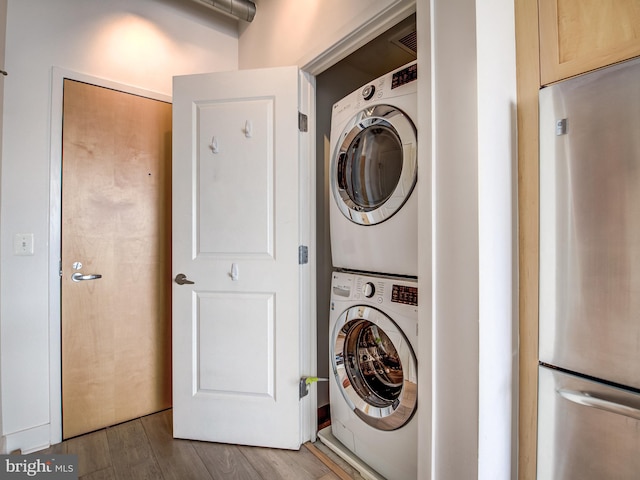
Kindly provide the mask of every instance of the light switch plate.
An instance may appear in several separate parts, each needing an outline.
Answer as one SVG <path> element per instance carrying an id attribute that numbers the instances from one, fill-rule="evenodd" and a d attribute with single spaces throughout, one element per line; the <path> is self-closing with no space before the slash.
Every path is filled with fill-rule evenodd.
<path id="1" fill-rule="evenodd" d="M 14 237 L 14 255 L 25 256 L 30 255 L 34 255 L 34 234 L 30 233 L 17 233 Z"/>

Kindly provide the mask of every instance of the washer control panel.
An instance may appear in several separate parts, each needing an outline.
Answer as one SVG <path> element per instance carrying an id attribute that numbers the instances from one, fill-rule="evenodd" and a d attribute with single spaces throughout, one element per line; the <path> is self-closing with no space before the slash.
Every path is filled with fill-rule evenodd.
<path id="1" fill-rule="evenodd" d="M 401 304 L 414 307 L 418 305 L 418 290 L 416 280 L 385 277 L 378 277 L 347 273 L 343 272 L 334 272 L 332 284 L 332 295 L 334 301 L 342 300 L 369 300 L 378 304 L 389 303 Z"/>

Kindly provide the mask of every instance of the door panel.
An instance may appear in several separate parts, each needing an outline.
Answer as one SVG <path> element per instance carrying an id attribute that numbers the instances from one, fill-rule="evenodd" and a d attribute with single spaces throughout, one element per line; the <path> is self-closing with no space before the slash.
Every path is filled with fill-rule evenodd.
<path id="1" fill-rule="evenodd" d="M 301 441 L 301 412 L 299 396 L 301 324 L 310 322 L 309 318 L 300 318 L 301 268 L 298 262 L 298 246 L 301 233 L 298 110 L 298 70 L 294 67 L 185 76 L 174 78 L 173 275 L 184 273 L 194 284 L 173 285 L 173 392 L 174 436 L 180 438 L 297 449 Z"/>
<path id="2" fill-rule="evenodd" d="M 634 60 L 550 86 L 540 91 L 540 240 L 539 361 L 584 374 L 640 389 L 640 355 L 639 346 L 640 277 L 637 266 L 640 260 L 640 223 L 637 212 L 640 201 L 640 144 L 636 133 L 640 130 L 640 112 L 635 99 L 640 98 L 640 61 Z"/>
<path id="3" fill-rule="evenodd" d="M 197 392 L 226 393 L 243 396 L 263 397 L 268 403 L 273 401 L 275 376 L 274 367 L 275 363 L 274 324 L 274 294 L 233 293 L 207 294 L 198 295 L 199 321 L 197 327 L 198 342 L 197 359 L 197 375 L 198 381 Z M 237 346 L 241 346 L 243 352 L 239 356 L 236 351 Z M 235 358 L 233 364 L 228 361 Z"/>
<path id="4" fill-rule="evenodd" d="M 167 408 L 171 405 L 170 351 L 170 276 L 171 104 L 65 79 L 64 88 L 61 284 L 63 436 L 67 438 Z M 100 274 L 101 278 L 76 282 L 70 277 L 75 273 L 83 275 Z"/>
<path id="5" fill-rule="evenodd" d="M 273 257 L 274 216 L 273 153 L 273 128 L 274 98 L 227 101 L 203 101 L 196 104 L 198 131 L 202 134 L 199 156 L 202 160 L 199 164 L 198 200 L 199 204 L 198 233 L 199 254 L 204 255 L 230 254 L 236 258 L 256 256 Z M 200 228 L 208 224 L 216 225 L 216 229 Z"/>
<path id="6" fill-rule="evenodd" d="M 600 0 L 584 0 L 577 2 L 570 0 L 545 0 L 539 2 L 540 65 L 541 85 L 547 85 L 560 80 L 632 58 L 640 54 L 640 45 L 638 41 L 640 20 L 640 5 L 635 1 L 604 2 Z"/>

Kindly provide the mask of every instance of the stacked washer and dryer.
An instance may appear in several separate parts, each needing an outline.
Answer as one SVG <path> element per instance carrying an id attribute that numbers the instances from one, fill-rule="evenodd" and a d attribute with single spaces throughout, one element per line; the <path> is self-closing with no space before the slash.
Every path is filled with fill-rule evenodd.
<path id="1" fill-rule="evenodd" d="M 417 477 L 417 367 L 416 355 L 418 327 L 417 304 L 417 132 L 415 127 L 417 112 L 417 63 L 412 62 L 383 76 L 348 95 L 333 106 L 330 143 L 331 153 L 330 181 L 332 194 L 330 202 L 330 228 L 332 255 L 334 269 L 331 288 L 329 357 L 331 362 L 330 394 L 331 426 L 319 433 L 320 439 L 359 470 L 366 479 L 412 480 Z"/>

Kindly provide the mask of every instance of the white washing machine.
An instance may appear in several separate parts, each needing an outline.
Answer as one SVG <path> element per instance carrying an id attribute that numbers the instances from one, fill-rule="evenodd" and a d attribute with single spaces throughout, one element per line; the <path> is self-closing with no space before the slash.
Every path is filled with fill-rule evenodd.
<path id="1" fill-rule="evenodd" d="M 417 277 L 417 194 L 414 190 L 417 183 L 417 63 L 413 62 L 383 76 L 348 95 L 333 106 L 330 140 L 331 161 L 330 168 L 330 187 L 332 191 L 330 203 L 330 229 L 333 265 L 337 268 Z"/>
<path id="2" fill-rule="evenodd" d="M 357 459 L 388 480 L 415 480 L 417 473 L 417 420 L 414 415 L 417 408 L 417 362 L 415 352 L 417 345 L 417 284 L 416 280 L 372 276 L 337 271 L 333 273 L 330 318 L 330 357 L 331 361 L 330 390 L 331 434 Z M 382 478 L 370 474 L 368 478 Z"/>

